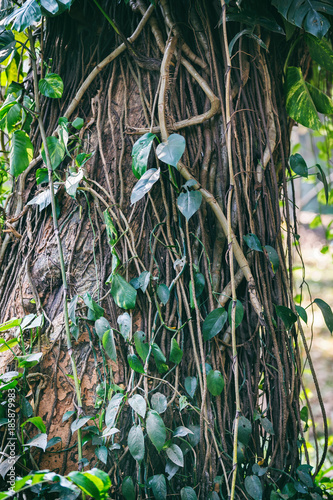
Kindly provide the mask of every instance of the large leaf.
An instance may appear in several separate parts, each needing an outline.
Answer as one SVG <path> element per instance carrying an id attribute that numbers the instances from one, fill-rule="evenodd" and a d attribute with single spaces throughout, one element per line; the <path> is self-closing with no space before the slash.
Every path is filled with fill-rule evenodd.
<path id="1" fill-rule="evenodd" d="M 25 171 L 31 161 L 33 157 L 33 147 L 29 137 L 24 131 L 18 130 L 13 133 L 11 138 L 10 157 L 10 172 L 15 178 L 24 171 Z"/>
<path id="2" fill-rule="evenodd" d="M 186 486 L 181 489 L 180 494 L 181 500 L 197 500 L 197 496 L 192 487 Z"/>
<path id="3" fill-rule="evenodd" d="M 186 218 L 188 220 L 199 210 L 202 200 L 202 194 L 198 191 L 192 191 L 186 190 L 186 193 L 181 193 L 177 199 L 177 206 L 180 211 Z"/>
<path id="4" fill-rule="evenodd" d="M 15 10 L 8 16 L 1 21 L 0 25 L 7 26 L 12 23 L 11 29 L 16 31 L 21 32 L 34 23 L 39 22 L 41 18 L 41 10 L 39 4 L 34 0 L 27 0 L 23 5 L 23 6 Z"/>
<path id="5" fill-rule="evenodd" d="M 262 488 L 260 480 L 257 475 L 252 475 L 254 476 L 246 476 L 244 484 L 245 484 L 245 488 L 248 494 L 255 500 L 262 500 Z"/>
<path id="6" fill-rule="evenodd" d="M 96 500 L 100 500 L 101 496 L 98 487 L 97 487 L 92 479 L 88 477 L 83 473 L 75 471 L 71 471 L 68 476 L 71 480 L 75 484 L 88 495 L 95 499 Z"/>
<path id="7" fill-rule="evenodd" d="M 161 451 L 165 442 L 166 438 L 166 429 L 163 421 L 159 414 L 153 410 L 149 410 L 146 421 L 146 427 L 148 435 L 153 444 L 158 451 Z"/>
<path id="8" fill-rule="evenodd" d="M 320 308 L 324 318 L 326 325 L 332 335 L 333 329 L 333 315 L 331 307 L 324 301 L 322 299 L 316 298 L 314 301 L 318 306 Z"/>
<path id="9" fill-rule="evenodd" d="M 63 82 L 60 76 L 54 73 L 50 73 L 39 81 L 39 91 L 47 97 L 52 98 L 61 98 L 63 93 Z"/>
<path id="10" fill-rule="evenodd" d="M 320 40 L 314 36 L 310 35 L 306 35 L 305 39 L 309 49 L 310 54 L 313 60 L 317 62 L 321 67 L 333 73 L 333 52 L 331 47 L 327 40 L 323 38 Z"/>
<path id="11" fill-rule="evenodd" d="M 156 500 L 166 500 L 167 496 L 167 490 L 166 481 L 164 475 L 160 474 L 152 477 L 150 481 L 150 485 L 152 489 L 154 496 Z"/>
<path id="12" fill-rule="evenodd" d="M 203 328 L 202 328 L 204 340 L 209 340 L 218 334 L 222 329 L 228 318 L 228 314 L 223 307 L 221 307 L 214 310 L 210 313 L 208 315 L 205 319 L 203 324 Z"/>
<path id="13" fill-rule="evenodd" d="M 184 137 L 178 134 L 171 134 L 166 142 L 161 143 L 157 146 L 156 151 L 157 157 L 162 161 L 167 164 L 171 165 L 177 168 L 177 164 L 184 152 L 186 143 Z"/>
<path id="14" fill-rule="evenodd" d="M 111 283 L 111 294 L 115 302 L 120 308 L 127 309 L 134 309 L 136 301 L 137 291 L 129 284 L 119 274 L 115 273 L 109 277 L 106 283 Z"/>
<path id="15" fill-rule="evenodd" d="M 139 463 L 143 460 L 144 456 L 144 438 L 142 430 L 140 425 L 136 427 L 134 424 L 130 430 L 128 436 L 128 444 L 129 450 L 133 458 L 139 462 Z"/>
<path id="16" fill-rule="evenodd" d="M 169 459 L 174 463 L 180 467 L 183 467 L 184 463 L 184 459 L 182 450 L 176 444 L 172 444 L 166 449 L 166 453 Z"/>
<path id="17" fill-rule="evenodd" d="M 16 43 L 13 32 L 10 30 L 6 30 L 8 31 L 3 31 L 0 35 L 0 63 L 1 63 L 7 59 L 7 58 L 12 52 L 15 48 Z"/>
<path id="18" fill-rule="evenodd" d="M 325 35 L 330 27 L 330 24 L 328 20 L 321 12 L 328 14 L 333 14 L 333 6 L 331 0 L 273 0 L 272 3 L 278 10 L 283 17 L 290 23 L 304 29 L 306 32 L 310 33 L 316 37 L 321 38 Z"/>
<path id="19" fill-rule="evenodd" d="M 299 123 L 311 129 L 318 130 L 321 125 L 316 108 L 306 83 L 304 79 L 300 68 L 294 67 L 288 67 L 286 75 L 285 85 L 286 103 L 286 109 L 290 117 Z"/>
<path id="20" fill-rule="evenodd" d="M 159 180 L 160 176 L 160 169 L 151 168 L 142 175 L 140 179 L 134 187 L 132 191 L 131 198 L 131 206 L 145 196 L 145 194 L 149 192 L 153 185 Z"/>
<path id="21" fill-rule="evenodd" d="M 207 387 L 210 392 L 213 396 L 218 396 L 222 393 L 224 386 L 224 380 L 222 374 L 217 370 L 212 370 L 208 373 L 207 378 Z"/>
<path id="22" fill-rule="evenodd" d="M 132 153 L 132 170 L 135 176 L 139 179 L 141 178 L 143 174 L 147 171 L 148 160 L 154 138 L 156 137 L 155 134 L 150 133 L 146 133 L 141 137 L 137 140 L 133 146 Z"/>
<path id="23" fill-rule="evenodd" d="M 145 399 L 140 395 L 139 394 L 135 394 L 130 398 L 128 400 L 129 405 L 133 408 L 133 410 L 137 413 L 143 418 L 145 417 L 146 411 L 146 407 L 147 407 Z"/>
<path id="24" fill-rule="evenodd" d="M 333 114 L 333 101 L 324 93 L 317 88 L 310 84 L 306 82 L 306 85 L 308 89 L 315 106 L 318 112 L 324 114 Z"/>
<path id="25" fill-rule="evenodd" d="M 136 496 L 134 484 L 131 476 L 126 476 L 128 477 L 125 477 L 122 483 L 122 494 L 125 499 L 126 500 L 135 500 Z"/>
<path id="26" fill-rule="evenodd" d="M 55 170 L 60 164 L 63 160 L 66 153 L 64 145 L 54 136 L 49 136 L 46 140 L 48 150 L 52 169 Z M 41 150 L 41 155 L 45 164 L 47 164 L 46 156 L 44 147 L 43 143 Z"/>

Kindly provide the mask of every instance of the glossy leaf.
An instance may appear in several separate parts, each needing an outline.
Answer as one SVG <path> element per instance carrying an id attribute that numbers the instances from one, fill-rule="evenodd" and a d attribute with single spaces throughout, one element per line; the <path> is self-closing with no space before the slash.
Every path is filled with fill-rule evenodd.
<path id="1" fill-rule="evenodd" d="M 184 137 L 178 134 L 171 134 L 166 142 L 161 143 L 157 146 L 156 151 L 157 157 L 162 161 L 167 164 L 171 165 L 177 168 L 177 165 L 185 150 L 186 143 Z"/>
<path id="2" fill-rule="evenodd" d="M 166 429 L 164 423 L 162 419 L 156 411 L 150 410 L 148 413 L 146 421 L 146 427 L 148 435 L 153 444 L 157 450 L 157 451 L 161 451 L 165 442 L 166 438 Z"/>
<path id="3" fill-rule="evenodd" d="M 113 331 L 114 330 L 110 329 L 106 331 L 103 333 L 102 343 L 105 351 L 112 361 L 117 362 L 117 356 L 115 343 L 114 338 Z"/>
<path id="4" fill-rule="evenodd" d="M 185 378 L 185 383 L 184 381 L 185 388 L 190 397 L 193 398 L 197 387 L 197 378 L 193 376 L 189 376 Z"/>
<path id="5" fill-rule="evenodd" d="M 129 284 L 119 274 L 115 273 L 108 277 L 107 284 L 111 283 L 111 294 L 115 302 L 120 308 L 127 309 L 134 309 L 136 301 L 137 291 Z"/>
<path id="6" fill-rule="evenodd" d="M 160 176 L 160 169 L 151 168 L 142 175 L 140 179 L 134 187 L 132 191 L 131 198 L 131 205 L 137 202 L 142 198 L 148 193 L 154 184 L 159 180 Z"/>
<path id="7" fill-rule="evenodd" d="M 168 287 L 164 284 L 160 284 L 157 289 L 157 294 L 161 302 L 162 302 L 165 306 L 168 301 L 170 297 L 170 291 Z"/>
<path id="8" fill-rule="evenodd" d="M 172 362 L 176 364 L 179 364 L 181 361 L 183 356 L 183 352 L 180 348 L 175 338 L 173 338 L 171 343 L 171 347 L 169 359 Z"/>
<path id="9" fill-rule="evenodd" d="M 248 444 L 252 430 L 252 425 L 250 421 L 245 417 L 244 416 L 240 416 L 238 420 L 238 437 L 239 441 L 246 445 Z"/>
<path id="10" fill-rule="evenodd" d="M 125 499 L 126 500 L 136 500 L 136 494 L 134 484 L 131 476 L 126 476 L 123 481 L 122 484 L 122 494 Z"/>
<path id="11" fill-rule="evenodd" d="M 303 307 L 296 305 L 295 307 L 298 314 L 302 320 L 306 323 L 307 323 L 307 315 L 306 311 Z"/>
<path id="12" fill-rule="evenodd" d="M 312 59 L 317 62 L 320 66 L 328 71 L 333 72 L 333 51 L 328 41 L 324 38 L 320 39 L 314 36 L 308 34 L 305 36 L 305 40 L 308 46 L 310 54 Z"/>
<path id="13" fill-rule="evenodd" d="M 305 81 L 300 68 L 294 67 L 288 67 L 285 81 L 286 109 L 289 116 L 297 122 L 311 129 L 318 130 L 321 125 L 316 108 Z"/>
<path id="14" fill-rule="evenodd" d="M 140 425 L 136 427 L 134 424 L 130 430 L 128 436 L 128 444 L 129 450 L 133 458 L 140 463 L 144 457 L 144 436 Z"/>
<path id="15" fill-rule="evenodd" d="M 208 314 L 204 321 L 202 329 L 203 335 L 204 340 L 209 340 L 218 334 L 223 328 L 228 318 L 228 314 L 223 307 L 219 307 Z"/>
<path id="16" fill-rule="evenodd" d="M 181 193 L 177 199 L 177 205 L 179 210 L 185 217 L 188 220 L 198 211 L 201 205 L 202 201 L 202 194 L 198 191 L 191 191 L 187 190 L 185 193 Z"/>
<path id="17" fill-rule="evenodd" d="M 167 488 L 166 483 L 165 476 L 161 474 L 152 477 L 150 483 L 154 496 L 156 500 L 166 500 L 167 496 Z"/>
<path id="18" fill-rule="evenodd" d="M 11 138 L 10 155 L 10 173 L 15 177 L 24 172 L 29 165 L 33 157 L 33 147 L 29 137 L 23 130 L 18 130 L 13 133 Z"/>
<path id="19" fill-rule="evenodd" d="M 180 467 L 184 467 L 184 460 L 183 453 L 179 446 L 178 447 L 176 444 L 172 444 L 165 450 L 168 457 L 171 461 Z"/>
<path id="20" fill-rule="evenodd" d="M 133 408 L 133 410 L 143 418 L 145 418 L 146 410 L 147 407 L 145 399 L 140 395 L 139 394 L 135 394 L 130 398 L 128 400 L 129 405 Z"/>
<path id="21" fill-rule="evenodd" d="M 296 153 L 296 154 L 290 156 L 289 162 L 292 169 L 295 173 L 303 177 L 307 178 L 308 176 L 308 168 L 306 163 L 304 159 L 300 154 Z"/>
<path id="22" fill-rule="evenodd" d="M 250 233 L 246 235 L 245 234 L 243 238 L 247 245 L 251 250 L 254 250 L 262 252 L 262 247 L 260 242 L 258 238 L 255 234 Z"/>
<path id="23" fill-rule="evenodd" d="M 246 476 L 244 484 L 245 484 L 245 488 L 247 492 L 251 497 L 252 499 L 257 500 L 262 500 L 262 488 L 260 480 L 257 475 L 253 475 L 251 476 Z"/>
<path id="24" fill-rule="evenodd" d="M 41 417 L 39 416 L 35 416 L 37 417 L 32 417 L 27 419 L 22 425 L 21 423 L 21 427 L 24 427 L 27 423 L 31 423 L 37 427 L 41 432 L 42 433 L 46 433 L 46 427 Z"/>
<path id="25" fill-rule="evenodd" d="M 318 306 L 320 308 L 324 318 L 325 323 L 331 334 L 332 334 L 333 330 L 333 315 L 331 307 L 324 301 L 322 299 L 316 298 L 314 301 Z"/>
<path id="26" fill-rule="evenodd" d="M 181 489 L 180 494 L 181 500 L 197 500 L 197 496 L 193 488 L 186 486 Z"/>
<path id="27" fill-rule="evenodd" d="M 156 137 L 155 134 L 150 133 L 146 133 L 141 137 L 137 140 L 133 146 L 132 153 L 132 170 L 134 174 L 139 180 L 147 170 L 148 160 L 154 138 Z"/>
<path id="28" fill-rule="evenodd" d="M 41 10 L 39 4 L 34 0 L 27 0 L 21 7 L 15 10 L 9 15 L 0 22 L 0 25 L 7 26 L 12 23 L 11 29 L 16 31 L 21 32 L 34 23 L 39 22 L 41 18 Z"/>
<path id="29" fill-rule="evenodd" d="M 208 373 L 207 378 L 207 387 L 210 393 L 214 396 L 218 396 L 222 393 L 224 386 L 224 380 L 222 374 L 217 370 L 212 370 Z"/>
<path id="30" fill-rule="evenodd" d="M 268 257 L 273 273 L 274 272 L 275 274 L 279 266 L 279 258 L 277 253 L 275 249 L 272 247 L 268 245 L 267 244 L 264 248 L 266 256 Z"/>
<path id="31" fill-rule="evenodd" d="M 164 373 L 168 371 L 168 367 L 166 364 L 166 360 L 165 356 L 158 345 L 154 342 L 151 347 L 155 362 L 159 373 Z"/>
<path id="32" fill-rule="evenodd" d="M 165 412 L 167 408 L 167 399 L 165 395 L 159 392 L 155 392 L 151 398 L 151 405 L 153 409 L 154 410 L 158 413 L 161 414 Z"/>
<path id="33" fill-rule="evenodd" d="M 101 496 L 98 488 L 90 478 L 88 477 L 83 473 L 77 471 L 73 471 L 68 474 L 68 476 L 73 482 L 75 484 L 88 495 L 89 495 L 96 500 L 100 500 Z"/>
<path id="34" fill-rule="evenodd" d="M 49 73 L 43 79 L 39 80 L 39 91 L 45 96 L 51 98 L 61 98 L 63 93 L 63 82 L 60 76 L 54 73 Z"/>
<path id="35" fill-rule="evenodd" d="M 63 161 L 66 151 L 64 146 L 56 137 L 52 136 L 48 137 L 46 141 L 49 153 L 51 166 L 54 171 L 60 164 Z M 43 143 L 41 150 L 41 155 L 45 164 L 47 164 L 45 151 Z"/>
<path id="36" fill-rule="evenodd" d="M 297 320 L 297 316 L 296 315 L 292 310 L 285 306 L 283 306 L 275 305 L 275 308 L 277 316 L 282 320 L 287 330 L 289 330 Z"/>
<path id="37" fill-rule="evenodd" d="M 144 370 L 143 366 L 139 359 L 135 354 L 130 354 L 132 355 L 128 355 L 127 358 L 129 365 L 135 372 L 140 373 L 145 373 Z"/>
<path id="38" fill-rule="evenodd" d="M 0 325 L 0 332 L 3 332 L 15 327 L 19 326 L 21 324 L 22 320 L 21 318 L 15 318 L 15 317 L 1 324 Z"/>
<path id="39" fill-rule="evenodd" d="M 236 302 L 235 321 L 235 328 L 237 328 L 241 323 L 243 319 L 244 315 L 244 309 L 242 304 L 238 299 Z M 232 323 L 232 313 L 233 301 L 231 300 L 229 304 L 228 311 L 228 315 L 230 326 Z"/>

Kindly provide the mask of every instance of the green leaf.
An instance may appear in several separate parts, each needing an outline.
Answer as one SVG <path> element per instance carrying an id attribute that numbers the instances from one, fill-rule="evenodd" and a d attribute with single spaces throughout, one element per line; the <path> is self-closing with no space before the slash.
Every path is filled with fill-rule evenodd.
<path id="1" fill-rule="evenodd" d="M 22 320 L 21 318 L 15 318 L 15 317 L 1 324 L 0 325 L 0 332 L 3 332 L 20 325 Z"/>
<path id="2" fill-rule="evenodd" d="M 36 177 L 37 185 L 38 185 L 49 182 L 48 173 L 48 172 L 47 168 L 41 168 L 36 170 Z"/>
<path id="3" fill-rule="evenodd" d="M 184 137 L 179 134 L 171 134 L 166 142 L 160 143 L 156 149 L 157 158 L 167 164 L 171 165 L 177 168 L 177 164 L 184 152 L 186 143 Z"/>
<path id="4" fill-rule="evenodd" d="M 140 425 L 136 427 L 134 424 L 130 430 L 128 436 L 128 444 L 129 450 L 133 458 L 140 463 L 144 458 L 144 436 Z"/>
<path id="5" fill-rule="evenodd" d="M 330 23 L 326 17 L 319 12 L 323 12 L 329 14 L 333 14 L 333 7 L 330 0 L 323 0 L 319 1 L 309 0 L 273 0 L 272 3 L 278 10 L 282 16 L 286 18 L 288 22 L 300 28 L 303 28 L 306 32 L 310 33 L 316 37 L 321 38 L 325 35 L 330 27 Z"/>
<path id="6" fill-rule="evenodd" d="M 132 170 L 136 178 L 140 179 L 147 169 L 148 160 L 154 138 L 156 137 L 155 134 L 150 133 L 146 133 L 141 137 L 137 140 L 133 146 L 132 153 Z"/>
<path id="7" fill-rule="evenodd" d="M 262 252 L 263 251 L 262 248 L 261 244 L 258 238 L 255 234 L 250 233 L 246 235 L 245 234 L 243 238 L 247 245 L 251 250 L 254 250 Z"/>
<path id="8" fill-rule="evenodd" d="M 188 427 L 192 432 L 194 434 L 189 434 L 188 436 L 188 440 L 192 447 L 194 447 L 198 445 L 200 441 L 200 426 L 198 425 L 188 425 Z"/>
<path id="9" fill-rule="evenodd" d="M 136 494 L 134 484 L 132 479 L 130 476 L 126 476 L 123 481 L 122 484 L 122 495 L 124 496 L 125 500 L 136 500 Z"/>
<path id="10" fill-rule="evenodd" d="M 108 449 L 104 446 L 100 446 L 95 448 L 95 454 L 100 461 L 105 464 L 107 464 L 108 454 Z"/>
<path id="11" fill-rule="evenodd" d="M 0 338 L 0 352 L 4 352 L 10 349 L 11 347 L 11 349 L 15 346 L 19 344 L 19 342 L 16 338 L 10 339 L 6 342 L 4 339 Z"/>
<path id="12" fill-rule="evenodd" d="M 106 331 L 103 335 L 102 342 L 105 351 L 112 361 L 117 362 L 117 356 L 115 343 L 114 339 L 113 330 L 111 329 Z"/>
<path id="13" fill-rule="evenodd" d="M 95 321 L 104 315 L 104 309 L 100 306 L 92 299 L 91 295 L 87 292 L 88 293 L 85 293 L 83 297 L 82 297 L 85 304 L 88 308 L 88 320 Z"/>
<path id="14" fill-rule="evenodd" d="M 101 498 L 99 490 L 92 480 L 83 473 L 75 471 L 73 471 L 68 474 L 68 478 L 77 486 L 88 495 L 89 495 L 96 500 L 100 500 Z"/>
<path id="15" fill-rule="evenodd" d="M 235 322 L 235 328 L 237 328 L 241 323 L 243 319 L 244 313 L 244 309 L 242 303 L 238 300 L 236 301 Z M 233 301 L 231 300 L 229 304 L 228 311 L 229 323 L 232 324 L 232 313 Z"/>
<path id="16" fill-rule="evenodd" d="M 172 444 L 165 450 L 168 457 L 171 461 L 180 467 L 184 467 L 184 460 L 183 453 L 179 446 L 178 447 L 176 444 Z"/>
<path id="17" fill-rule="evenodd" d="M 51 137 L 47 137 L 46 141 L 49 153 L 52 170 L 55 170 L 60 164 L 63 160 L 66 152 L 63 144 L 54 136 L 49 136 Z M 47 164 L 45 151 L 43 143 L 41 150 L 41 155 L 45 164 Z"/>
<path id="18" fill-rule="evenodd" d="M 32 417 L 28 419 L 22 424 L 21 423 L 21 427 L 23 427 L 29 422 L 36 426 L 41 432 L 42 433 L 46 433 L 46 427 L 41 417 L 39 416 L 35 416 L 37 417 Z"/>
<path id="19" fill-rule="evenodd" d="M 292 310 L 287 307 L 283 306 L 275 305 L 275 308 L 277 316 L 282 320 L 287 330 L 289 330 L 297 320 L 297 316 L 296 315 Z"/>
<path id="20" fill-rule="evenodd" d="M 204 340 L 209 340 L 218 334 L 222 329 L 226 322 L 228 317 L 227 313 L 223 307 L 219 307 L 208 314 L 203 323 L 202 332 L 203 330 L 203 336 Z"/>
<path id="21" fill-rule="evenodd" d="M 152 477 L 150 483 L 154 496 L 156 500 L 166 500 L 167 496 L 167 488 L 166 483 L 165 476 L 161 474 Z"/>
<path id="22" fill-rule="evenodd" d="M 275 434 L 273 426 L 270 420 L 266 417 L 261 417 L 260 419 L 260 423 L 266 432 L 272 435 L 274 435 Z"/>
<path id="23" fill-rule="evenodd" d="M 81 168 L 77 174 L 71 174 L 67 179 L 65 183 L 65 187 L 67 194 L 75 198 L 77 189 L 79 186 L 79 184 L 83 178 L 83 170 L 82 172 Z"/>
<path id="24" fill-rule="evenodd" d="M 148 193 L 154 184 L 159 180 L 160 176 L 160 169 L 151 168 L 142 175 L 140 179 L 134 187 L 132 191 L 131 198 L 131 205 L 137 202 L 142 198 Z"/>
<path id="25" fill-rule="evenodd" d="M 161 302 L 162 302 L 165 306 L 168 301 L 170 297 L 170 291 L 166 284 L 160 284 L 157 289 L 157 294 Z"/>
<path id="26" fill-rule="evenodd" d="M 23 5 L 23 6 L 15 10 L 9 15 L 1 21 L 1 25 L 6 26 L 13 22 L 11 29 L 16 31 L 21 32 L 34 23 L 39 22 L 41 18 L 41 10 L 39 4 L 34 0 L 27 0 Z"/>
<path id="27" fill-rule="evenodd" d="M 29 137 L 23 130 L 18 130 L 13 133 L 11 138 L 10 155 L 10 173 L 15 177 L 24 172 L 29 165 L 33 157 L 33 147 Z"/>
<path id="28" fill-rule="evenodd" d="M 238 420 L 238 440 L 246 446 L 249 442 L 250 436 L 252 432 L 252 425 L 250 421 L 245 417 L 244 416 L 240 416 Z"/>
<path id="29" fill-rule="evenodd" d="M 168 371 L 168 367 L 166 364 L 166 359 L 163 353 L 159 347 L 156 343 L 153 343 L 151 347 L 155 362 L 159 373 L 164 373 Z"/>
<path id="30" fill-rule="evenodd" d="M 213 396 L 218 396 L 222 393 L 224 386 L 224 380 L 222 374 L 217 370 L 212 370 L 208 373 L 207 378 L 207 387 L 210 392 Z"/>
<path id="31" fill-rule="evenodd" d="M 286 109 L 289 116 L 297 122 L 311 129 L 318 130 L 321 125 L 316 108 L 305 81 L 300 68 L 294 67 L 288 67 L 285 81 Z"/>
<path id="32" fill-rule="evenodd" d="M 201 205 L 202 201 L 202 196 L 201 192 L 197 191 L 191 191 L 187 190 L 185 193 L 181 193 L 177 199 L 177 204 L 178 208 L 188 221 L 199 209 Z"/>
<path id="33" fill-rule="evenodd" d="M 72 126 L 76 129 L 79 130 L 83 127 L 84 123 L 84 120 L 82 118 L 78 117 L 72 122 Z"/>
<path id="34" fill-rule="evenodd" d="M 296 305 L 295 307 L 298 314 L 302 320 L 306 323 L 307 323 L 307 315 L 306 311 L 303 307 Z"/>
<path id="35" fill-rule="evenodd" d="M 308 488 L 313 488 L 313 481 L 309 473 L 306 472 L 298 468 L 297 470 L 297 474 L 302 483 Z"/>
<path id="36" fill-rule="evenodd" d="M 190 397 L 193 398 L 197 387 L 197 378 L 193 376 L 189 376 L 185 378 L 185 383 L 184 381 L 185 388 Z"/>
<path id="37" fill-rule="evenodd" d="M 14 35 L 12 31 L 10 30 L 4 30 L 0 35 L 0 63 L 1 63 L 6 60 L 13 51 L 15 48 L 16 43 Z"/>
<path id="38" fill-rule="evenodd" d="M 202 273 L 196 272 L 194 275 L 195 295 L 198 299 L 202 294 L 204 290 L 205 284 L 205 279 Z M 192 282 L 191 280 L 189 285 L 190 295 L 190 305 L 193 310 L 194 307 L 194 303 L 192 291 Z"/>
<path id="39" fill-rule="evenodd" d="M 186 486 L 181 489 L 180 494 L 181 500 L 197 500 L 197 496 L 192 487 Z"/>
<path id="40" fill-rule="evenodd" d="M 296 154 L 290 156 L 289 161 L 291 167 L 294 172 L 299 175 L 303 177 L 308 178 L 308 168 L 306 163 L 302 156 L 300 154 L 296 153 Z"/>
<path id="41" fill-rule="evenodd" d="M 44 78 L 39 81 L 39 91 L 45 96 L 51 98 L 61 98 L 63 93 L 63 82 L 60 76 L 54 73 L 49 73 Z"/>
<path id="42" fill-rule="evenodd" d="M 129 284 L 119 274 L 115 273 L 108 277 L 107 284 L 111 283 L 111 294 L 115 302 L 120 308 L 127 309 L 134 309 L 136 301 L 137 291 Z"/>
<path id="43" fill-rule="evenodd" d="M 139 394 L 135 394 L 130 398 L 128 400 L 129 405 L 133 408 L 133 410 L 143 418 L 145 418 L 146 410 L 147 407 L 145 399 L 140 395 Z"/>
<path id="44" fill-rule="evenodd" d="M 332 334 L 333 330 L 333 315 L 331 307 L 324 301 L 322 299 L 316 298 L 314 301 L 318 306 L 320 308 L 324 318 L 325 323 L 331 334 Z"/>
<path id="45" fill-rule="evenodd" d="M 326 114 L 328 115 L 333 113 L 333 101 L 326 94 L 307 82 L 306 83 L 306 84 L 314 104 L 316 108 L 319 113 Z"/>
<path id="46" fill-rule="evenodd" d="M 260 480 L 257 475 L 252 475 L 254 476 L 246 476 L 244 484 L 245 484 L 245 488 L 248 494 L 255 500 L 262 500 L 262 488 Z"/>
<path id="47" fill-rule="evenodd" d="M 108 428 L 112 428 L 114 425 L 118 411 L 119 407 L 123 400 L 124 396 L 120 393 L 116 393 L 112 398 L 109 403 L 106 410 L 105 419 L 105 423 Z"/>
<path id="48" fill-rule="evenodd" d="M 328 204 L 329 200 L 329 191 L 328 184 L 325 173 L 324 172 L 319 164 L 316 164 L 316 166 L 319 171 L 317 174 L 317 178 L 323 183 L 324 187 L 325 198 L 326 200 L 326 204 Z"/>
<path id="49" fill-rule="evenodd" d="M 136 331 L 134 335 L 134 341 L 136 350 L 141 359 L 145 362 L 149 351 L 149 347 L 148 343 L 145 343 L 144 341 L 146 337 L 144 332 L 140 331 Z"/>
<path id="50" fill-rule="evenodd" d="M 130 354 L 132 355 L 128 355 L 127 358 L 129 365 L 135 372 L 140 373 L 145 373 L 144 369 L 139 359 L 135 354 Z"/>
<path id="51" fill-rule="evenodd" d="M 73 433 L 85 425 L 91 418 L 90 416 L 86 416 L 78 418 L 72 422 L 71 427 L 71 432 Z"/>
<path id="52" fill-rule="evenodd" d="M 154 410 L 158 413 L 161 414 L 165 412 L 167 408 L 167 399 L 165 395 L 159 392 L 155 392 L 151 398 L 151 405 L 153 409 Z"/>
<path id="53" fill-rule="evenodd" d="M 309 412 L 307 406 L 303 406 L 300 412 L 300 418 L 303 422 L 307 423 L 308 421 L 309 416 Z"/>
<path id="54" fill-rule="evenodd" d="M 38 364 L 40 361 L 43 355 L 43 353 L 32 353 L 34 354 L 30 354 L 16 357 L 19 363 L 18 364 L 19 367 L 30 368 Z"/>
<path id="55" fill-rule="evenodd" d="M 275 274 L 279 266 L 279 258 L 277 253 L 275 249 L 272 247 L 268 245 L 264 246 L 265 253 L 269 260 L 271 265 L 272 270 L 274 273 Z"/>
<path id="56" fill-rule="evenodd" d="M 333 72 L 333 52 L 331 46 L 325 38 L 320 39 L 316 37 L 308 34 L 305 36 L 305 40 L 308 46 L 310 54 L 312 59 L 317 62 L 320 66 L 328 71 Z"/>
<path id="57" fill-rule="evenodd" d="M 125 341 L 128 341 L 129 339 L 130 334 L 132 326 L 132 323 L 130 315 L 126 312 L 125 313 L 121 315 L 117 318 L 117 322 L 119 326 L 121 335 L 122 335 Z"/>
<path id="58" fill-rule="evenodd" d="M 61 437 L 57 436 L 56 436 L 52 438 L 48 441 L 46 448 L 47 449 L 51 448 L 57 444 L 58 443 L 62 441 Z"/>
<path id="59" fill-rule="evenodd" d="M 176 364 L 179 364 L 181 361 L 183 356 L 183 352 L 180 348 L 175 338 L 173 338 L 171 343 L 171 347 L 169 359 L 172 362 Z"/>
<path id="60" fill-rule="evenodd" d="M 149 410 L 147 416 L 146 423 L 146 427 L 148 435 L 153 444 L 157 450 L 157 451 L 161 451 L 165 442 L 166 438 L 166 429 L 163 421 L 159 414 L 153 410 Z"/>

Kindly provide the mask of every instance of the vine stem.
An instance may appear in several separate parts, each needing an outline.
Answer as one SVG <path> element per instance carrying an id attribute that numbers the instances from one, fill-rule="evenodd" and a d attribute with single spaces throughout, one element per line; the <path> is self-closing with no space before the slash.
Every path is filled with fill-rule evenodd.
<path id="1" fill-rule="evenodd" d="M 53 222 L 54 232 L 56 236 L 57 244 L 63 287 L 63 297 L 64 319 L 68 352 L 70 357 L 74 380 L 75 388 L 79 411 L 82 411 L 82 402 L 80 388 L 80 383 L 78 378 L 77 369 L 72 347 L 70 328 L 69 323 L 68 306 L 67 302 L 68 290 L 63 250 L 59 231 L 53 180 L 53 174 L 50 156 L 47 141 L 46 133 L 41 114 L 39 90 L 38 85 L 37 60 L 32 29 L 28 27 L 28 35 L 30 43 L 31 53 L 31 62 L 33 73 L 35 101 L 36 107 L 36 113 L 38 117 L 38 123 L 45 152 L 49 181 L 49 186 L 51 202 Z M 82 436 L 81 429 L 78 429 L 78 460 L 82 461 Z"/>

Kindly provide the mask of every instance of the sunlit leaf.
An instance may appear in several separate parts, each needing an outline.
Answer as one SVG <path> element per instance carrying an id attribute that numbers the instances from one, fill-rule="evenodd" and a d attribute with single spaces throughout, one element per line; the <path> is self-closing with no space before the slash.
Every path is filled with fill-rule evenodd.
<path id="1" fill-rule="evenodd" d="M 33 147 L 29 137 L 23 130 L 18 130 L 13 133 L 11 138 L 10 157 L 10 173 L 15 177 L 22 173 L 29 165 L 33 157 Z"/>
<path id="2" fill-rule="evenodd" d="M 286 109 L 290 117 L 299 123 L 311 129 L 318 130 L 321 125 L 316 108 L 305 81 L 300 68 L 296 67 L 288 67 L 286 75 L 285 83 L 286 105 Z"/>
<path id="3" fill-rule="evenodd" d="M 54 73 L 49 73 L 43 79 L 39 80 L 39 91 L 47 97 L 52 98 L 61 98 L 63 93 L 63 82 L 60 76 Z"/>
<path id="4" fill-rule="evenodd" d="M 67 179 L 65 183 L 65 188 L 68 194 L 74 198 L 75 198 L 77 189 L 79 185 L 79 184 L 83 178 L 83 170 L 82 172 L 81 168 L 77 174 L 71 174 Z"/>
<path id="5" fill-rule="evenodd" d="M 7 26 L 12 23 L 11 29 L 16 31 L 21 32 L 34 23 L 39 22 L 41 18 L 41 10 L 39 4 L 34 0 L 27 0 L 21 7 L 15 10 L 8 16 L 1 20 L 0 25 Z"/>

